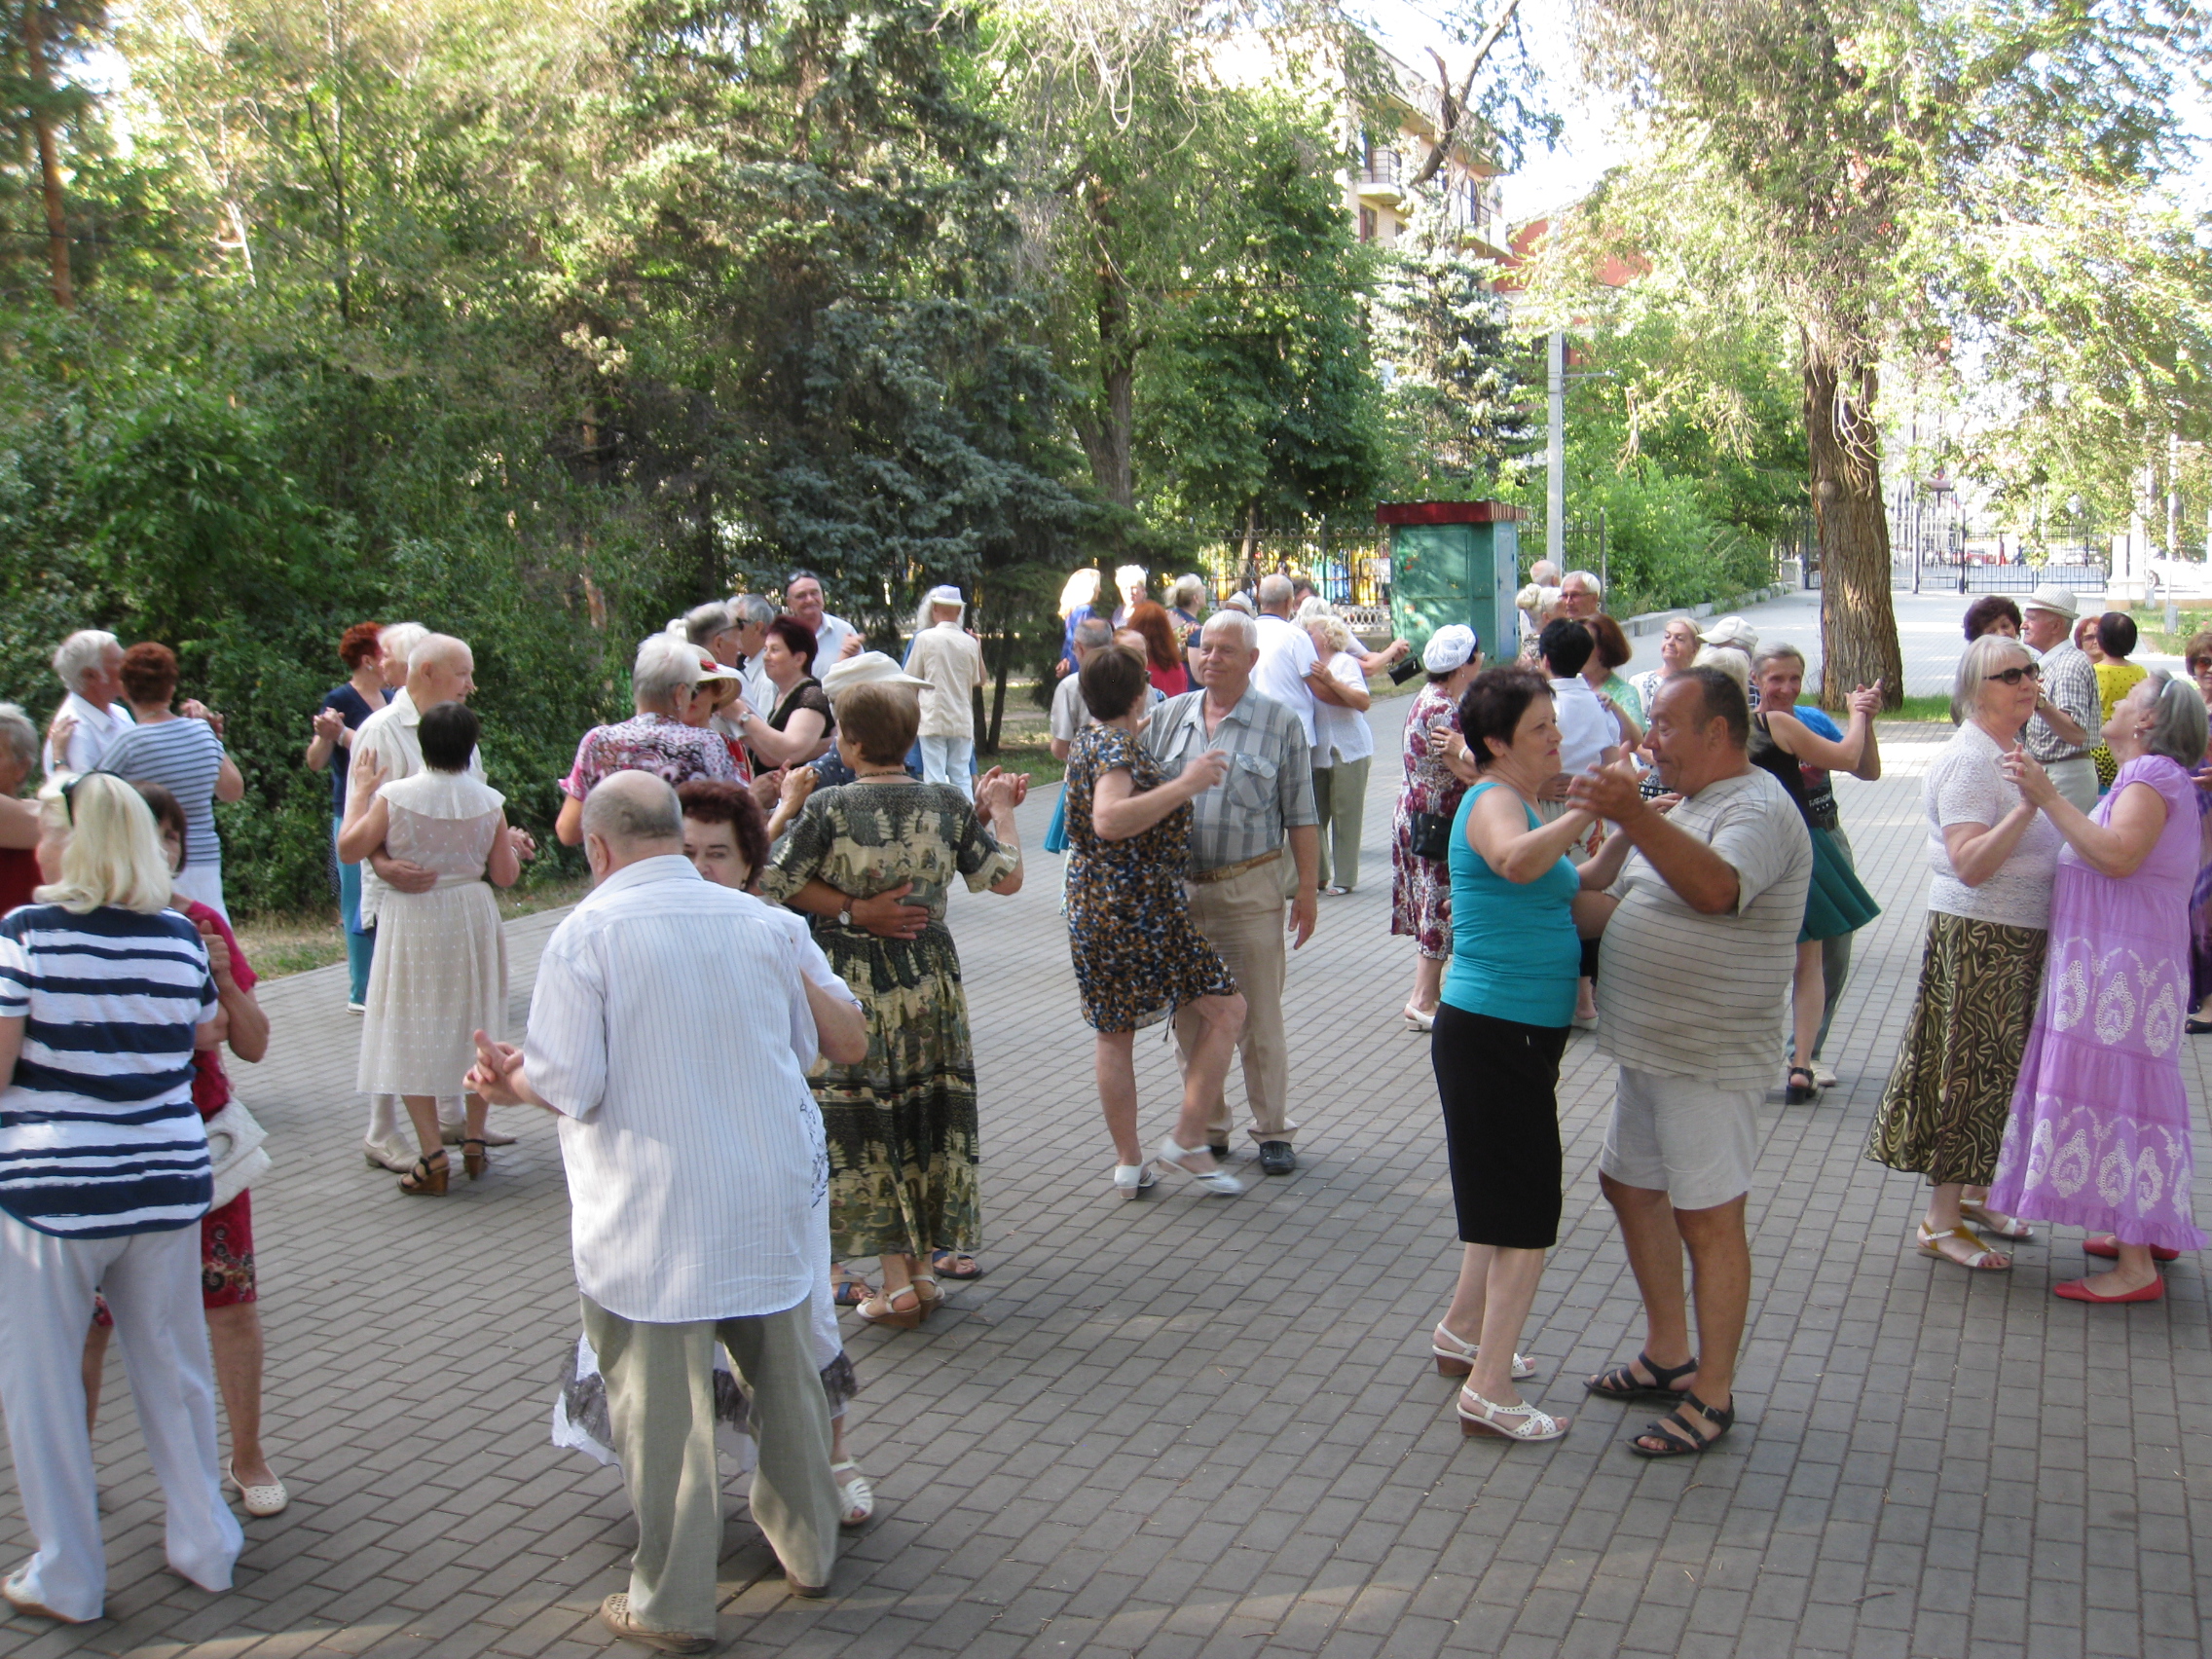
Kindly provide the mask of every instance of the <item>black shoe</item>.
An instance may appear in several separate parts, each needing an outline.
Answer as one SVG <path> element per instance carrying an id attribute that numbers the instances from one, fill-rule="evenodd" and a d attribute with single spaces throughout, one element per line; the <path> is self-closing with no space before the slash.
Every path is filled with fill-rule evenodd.
<path id="1" fill-rule="evenodd" d="M 1272 1176 L 1289 1175 L 1297 1169 L 1297 1158 L 1290 1142 L 1276 1140 L 1261 1142 L 1259 1149 L 1259 1163 L 1264 1174 Z"/>
<path id="2" fill-rule="evenodd" d="M 1208 1143 L 1208 1150 L 1213 1156 L 1217 1163 L 1227 1163 L 1231 1152 L 1229 1146 L 1225 1144 L 1216 1144 Z"/>

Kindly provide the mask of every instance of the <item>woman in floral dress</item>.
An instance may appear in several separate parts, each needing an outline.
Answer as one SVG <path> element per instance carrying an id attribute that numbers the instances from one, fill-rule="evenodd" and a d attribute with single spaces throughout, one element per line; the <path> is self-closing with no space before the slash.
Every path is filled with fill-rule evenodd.
<path id="1" fill-rule="evenodd" d="M 2116 1270 L 2053 1287 L 2059 1297 L 2087 1302 L 2160 1301 L 2164 1284 L 2153 1262 L 2206 1244 L 2190 1212 L 2194 1163 L 2190 1109 L 2179 1063 L 2189 986 L 2189 898 L 2197 870 L 2199 830 L 2192 771 L 2203 761 L 2207 735 L 2206 707 L 2193 685 L 2154 672 L 2123 699 L 2101 734 L 2120 764 L 2113 788 L 2089 817 L 2064 800 L 2042 768 L 2015 749 L 2004 769 L 2067 840 L 2056 869 L 2045 981 L 1988 1200 L 1991 1208 L 2027 1218 L 2105 1230 L 2084 1241 L 2085 1254 L 2117 1258 Z"/>
<path id="2" fill-rule="evenodd" d="M 1392 934 L 1415 937 L 1419 953 L 1414 992 L 1403 1014 L 1411 1030 L 1432 1029 L 1445 968 L 1452 955 L 1449 877 L 1446 863 L 1414 854 L 1414 814 L 1427 812 L 1451 820 L 1474 772 L 1458 734 L 1457 703 L 1484 662 L 1473 629 L 1455 623 L 1437 631 L 1424 647 L 1422 661 L 1429 678 L 1408 713 L 1402 749 L 1406 779 L 1394 810 L 1392 832 Z"/>
<path id="3" fill-rule="evenodd" d="M 1080 691 L 1096 723 L 1078 734 L 1067 762 L 1065 803 L 1069 855 L 1066 906 L 1073 962 L 1087 1020 L 1096 1031 L 1095 1071 L 1104 1116 L 1118 1154 L 1114 1184 L 1124 1198 L 1138 1198 L 1153 1183 L 1153 1170 L 1141 1148 L 1133 1056 L 1134 1032 L 1189 1007 L 1204 1023 L 1191 1053 L 1177 1126 L 1157 1151 L 1158 1161 L 1226 1197 L 1242 1190 L 1235 1177 L 1217 1166 L 1205 1139 L 1210 1103 L 1218 1094 L 1244 1022 L 1245 1005 L 1221 956 L 1191 920 L 1182 889 L 1192 819 L 1190 800 L 1227 776 L 1227 756 L 1208 750 L 1168 780 L 1138 735 L 1151 704 L 1148 669 L 1126 650 L 1093 650 L 1081 671 Z"/>
<path id="4" fill-rule="evenodd" d="M 974 891 L 1012 895 L 1023 881 L 1014 817 L 1027 779 L 993 769 L 976 780 L 974 805 L 953 786 L 921 783 L 903 769 L 919 726 L 919 701 L 909 685 L 868 682 L 841 691 L 835 710 L 842 752 L 857 781 L 815 791 L 760 875 L 761 894 L 809 915 L 817 944 L 866 1010 L 870 1052 L 857 1065 L 828 1067 L 812 1080 L 830 1146 L 832 1258 L 880 1257 L 881 1288 L 856 1309 L 865 1321 L 911 1329 L 942 1299 L 933 1253 L 968 1259 L 979 1241 L 977 1085 L 959 958 L 943 920 L 948 887 L 957 875 Z"/>

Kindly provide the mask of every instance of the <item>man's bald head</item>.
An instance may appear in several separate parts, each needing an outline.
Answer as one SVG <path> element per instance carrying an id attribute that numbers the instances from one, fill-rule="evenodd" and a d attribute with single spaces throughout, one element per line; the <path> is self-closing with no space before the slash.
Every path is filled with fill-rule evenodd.
<path id="1" fill-rule="evenodd" d="M 595 880 L 644 859 L 682 851 L 682 814 L 675 789 L 654 774 L 625 769 L 608 775 L 590 791 L 582 807 L 581 830 Z"/>
<path id="2" fill-rule="evenodd" d="M 1288 617 L 1295 596 L 1295 587 L 1290 578 L 1279 573 L 1271 573 L 1261 578 L 1257 590 L 1258 608 L 1262 613 Z"/>
<path id="3" fill-rule="evenodd" d="M 472 651 L 465 642 L 454 636 L 433 633 L 424 637 L 412 647 L 408 657 L 407 691 L 419 714 L 445 702 L 465 701 L 474 688 Z"/>

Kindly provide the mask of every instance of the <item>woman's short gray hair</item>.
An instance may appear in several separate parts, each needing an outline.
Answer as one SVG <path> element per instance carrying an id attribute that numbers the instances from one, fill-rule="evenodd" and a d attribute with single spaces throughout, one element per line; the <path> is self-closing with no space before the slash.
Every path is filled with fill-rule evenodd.
<path id="1" fill-rule="evenodd" d="M 1733 645 L 1702 646 L 1694 658 L 1691 667 L 1700 669 L 1711 668 L 1723 673 L 1748 694 L 1751 661 L 1745 652 Z"/>
<path id="2" fill-rule="evenodd" d="M 1356 643 L 1349 629 L 1342 617 L 1324 604 L 1313 614 L 1302 616 L 1303 625 L 1319 630 L 1329 642 L 1332 650 L 1342 652 L 1353 650 Z"/>
<path id="3" fill-rule="evenodd" d="M 1195 574 L 1186 574 L 1176 579 L 1168 593 L 1174 606 L 1195 615 L 1203 604 L 1207 590 L 1203 579 Z"/>
<path id="4" fill-rule="evenodd" d="M 20 707 L 12 703 L 0 703 L 0 738 L 26 773 L 35 768 L 40 758 L 41 739 L 37 726 Z"/>
<path id="5" fill-rule="evenodd" d="M 2170 757 L 2192 771 L 2197 770 L 2205 757 L 2208 740 L 2208 718 L 2203 696 L 2193 682 L 2176 678 L 2162 670 L 2151 669 L 2147 677 L 2157 688 L 2152 701 L 2152 717 L 2143 738 L 2144 752 Z"/>
<path id="6" fill-rule="evenodd" d="M 52 659 L 53 671 L 70 691 L 81 691 L 86 677 L 99 667 L 105 652 L 111 648 L 120 648 L 120 642 L 114 633 L 97 630 L 80 630 L 68 636 L 55 650 Z"/>
<path id="7" fill-rule="evenodd" d="M 2035 659 L 2033 651 L 2018 640 L 2004 635 L 1988 634 L 1970 643 L 1959 660 L 1952 698 L 1952 712 L 1955 720 L 1961 720 L 1977 713 L 1991 674 L 2004 671 L 2013 658 L 2032 663 Z"/>
<path id="8" fill-rule="evenodd" d="M 639 645 L 633 669 L 633 696 L 638 705 L 660 704 L 669 700 L 680 686 L 696 683 L 701 668 L 699 647 L 665 633 L 650 636 Z"/>

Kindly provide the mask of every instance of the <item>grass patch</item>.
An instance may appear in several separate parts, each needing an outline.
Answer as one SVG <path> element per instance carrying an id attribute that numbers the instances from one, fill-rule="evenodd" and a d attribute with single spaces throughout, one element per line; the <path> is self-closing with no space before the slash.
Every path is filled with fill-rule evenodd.
<path id="1" fill-rule="evenodd" d="M 322 910 L 297 913 L 271 913 L 234 918 L 232 928 L 259 978 L 274 979 L 326 967 L 346 959 L 345 938 L 335 905 Z M 554 877 L 530 887 L 495 891 L 502 922 L 573 903 L 589 890 L 589 875 Z"/>
<path id="2" fill-rule="evenodd" d="M 1029 773 L 1033 790 L 1063 782 L 1066 764 L 1051 754 L 1049 733 L 1042 725 L 1032 730 L 1016 730 L 1010 725 L 1002 727 L 1000 748 L 997 754 L 977 756 L 978 771 L 997 765 L 1009 772 Z"/>
<path id="3" fill-rule="evenodd" d="M 2171 632 L 2162 628 L 2163 610 L 2161 607 L 2157 609 L 2136 614 L 2142 645 L 2161 654 L 2182 655 L 2189 640 L 2198 634 L 2212 629 L 2212 610 L 2184 608 L 2177 612 L 2177 628 Z"/>
<path id="4" fill-rule="evenodd" d="M 1948 694 L 1905 696 L 1898 710 L 1884 713 L 1880 718 L 1887 720 L 1931 721 L 1951 722 L 1951 702 Z"/>

